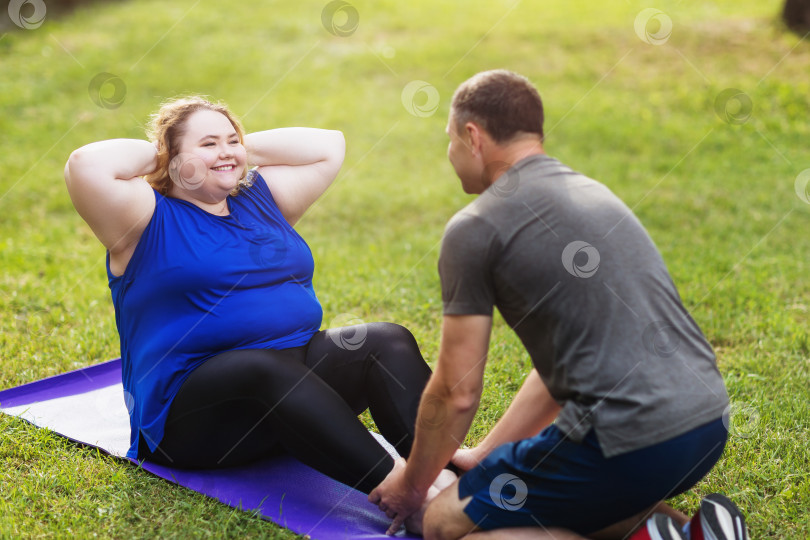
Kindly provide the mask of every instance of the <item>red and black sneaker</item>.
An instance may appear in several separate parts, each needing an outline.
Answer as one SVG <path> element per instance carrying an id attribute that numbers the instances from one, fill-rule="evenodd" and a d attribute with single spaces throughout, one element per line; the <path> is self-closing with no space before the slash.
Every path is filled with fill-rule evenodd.
<path id="1" fill-rule="evenodd" d="M 690 521 L 689 528 L 689 534 L 690 540 L 749 540 L 749 536 L 747 531 L 743 514 L 733 502 L 723 495 L 715 493 L 707 496 L 701 501 L 700 509 Z"/>
<path id="2" fill-rule="evenodd" d="M 686 536 L 679 525 L 668 516 L 664 514 L 657 513 L 648 519 L 644 526 L 637 530 L 628 540 L 688 540 Z"/>

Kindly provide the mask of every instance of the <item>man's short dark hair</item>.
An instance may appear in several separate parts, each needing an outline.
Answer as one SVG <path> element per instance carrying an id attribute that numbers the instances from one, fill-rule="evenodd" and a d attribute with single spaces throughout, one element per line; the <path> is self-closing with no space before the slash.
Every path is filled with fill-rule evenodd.
<path id="1" fill-rule="evenodd" d="M 457 131 L 462 131 L 465 124 L 471 121 L 483 127 L 497 143 L 507 142 L 521 132 L 537 134 L 543 140 L 543 108 L 540 96 L 535 87 L 523 76 L 507 70 L 499 69 L 479 73 L 462 83 L 453 95 L 451 110 L 455 119 Z"/>

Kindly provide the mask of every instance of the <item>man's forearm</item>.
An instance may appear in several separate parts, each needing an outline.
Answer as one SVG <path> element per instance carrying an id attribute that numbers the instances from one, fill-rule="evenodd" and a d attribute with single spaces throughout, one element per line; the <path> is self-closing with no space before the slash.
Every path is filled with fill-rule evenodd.
<path id="1" fill-rule="evenodd" d="M 425 493 L 443 468 L 445 467 L 466 436 L 475 415 L 480 398 L 480 393 L 476 396 L 454 396 L 434 376 L 423 393 L 416 425 L 416 435 L 414 444 L 407 462 L 405 475 L 409 482 L 417 489 Z"/>
<path id="2" fill-rule="evenodd" d="M 417 418 L 415 441 L 408 460 L 404 476 L 413 488 L 425 493 L 440 472 L 448 463 L 465 438 L 477 410 L 481 398 L 492 317 L 481 315 L 444 316 L 442 326 L 442 340 L 435 370 L 423 393 Z"/>

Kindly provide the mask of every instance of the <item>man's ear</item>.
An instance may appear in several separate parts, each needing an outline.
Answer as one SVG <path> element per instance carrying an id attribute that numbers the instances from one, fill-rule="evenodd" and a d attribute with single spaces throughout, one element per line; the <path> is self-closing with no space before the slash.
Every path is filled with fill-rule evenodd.
<path id="1" fill-rule="evenodd" d="M 479 125 L 473 122 L 468 122 L 464 125 L 469 141 L 469 145 L 474 156 L 480 156 L 482 152 L 483 136 L 483 131 Z"/>

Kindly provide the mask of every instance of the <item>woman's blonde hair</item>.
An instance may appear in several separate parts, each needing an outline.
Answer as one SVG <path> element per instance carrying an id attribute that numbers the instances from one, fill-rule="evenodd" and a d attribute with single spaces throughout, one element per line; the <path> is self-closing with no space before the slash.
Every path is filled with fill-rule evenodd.
<path id="1" fill-rule="evenodd" d="M 159 110 L 151 116 L 150 124 L 147 130 L 147 135 L 150 141 L 158 143 L 157 160 L 157 168 L 151 173 L 147 174 L 145 178 L 153 188 L 163 195 L 167 195 L 172 183 L 172 179 L 169 171 L 171 160 L 180 153 L 180 140 L 186 129 L 186 122 L 193 113 L 202 110 L 209 110 L 221 113 L 228 118 L 237 133 L 240 143 L 244 145 L 244 131 L 239 121 L 224 104 L 212 102 L 201 96 L 193 95 L 173 99 L 162 104 Z M 240 189 L 250 185 L 247 166 L 237 186 L 230 194 L 235 196 Z"/>

